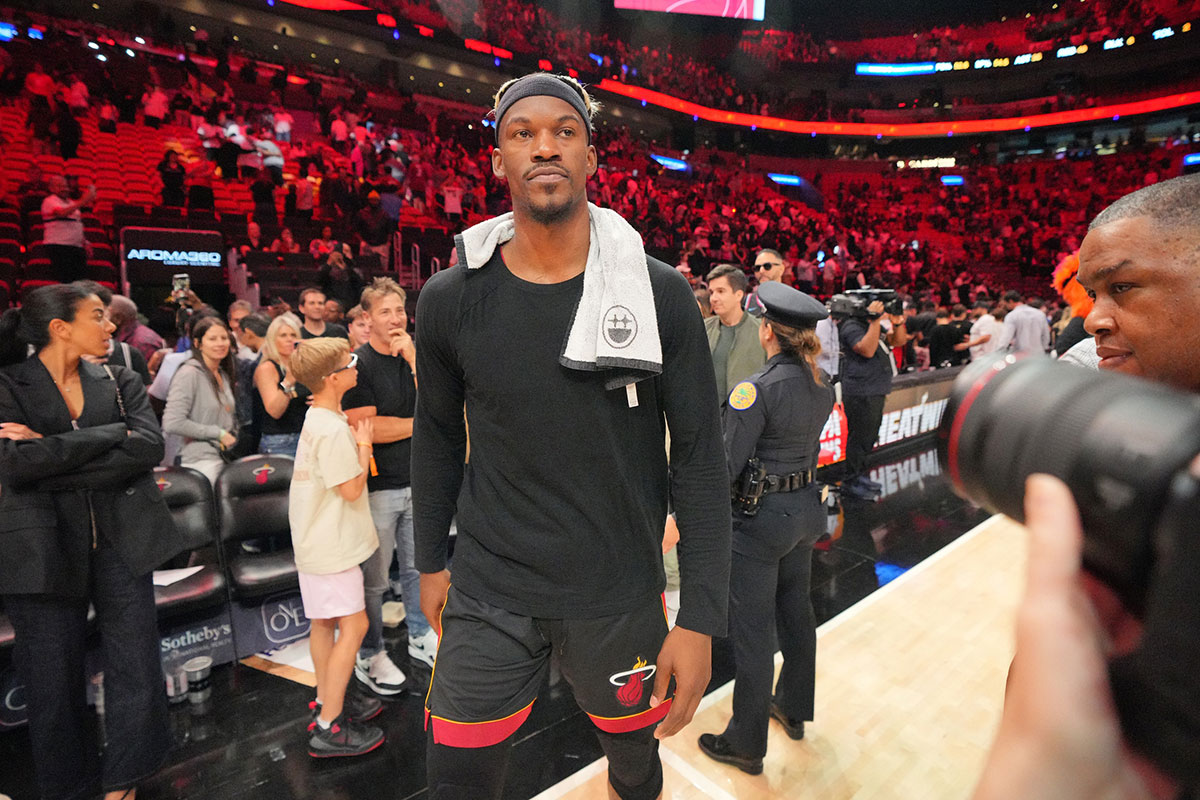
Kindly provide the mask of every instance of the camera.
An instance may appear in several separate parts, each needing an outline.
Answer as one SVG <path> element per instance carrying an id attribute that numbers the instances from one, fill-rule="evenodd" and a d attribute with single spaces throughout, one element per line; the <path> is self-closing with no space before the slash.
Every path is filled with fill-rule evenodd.
<path id="1" fill-rule="evenodd" d="M 1126 376 L 1089 370 L 1042 357 L 1001 354 L 973 363 L 957 377 L 938 434 L 939 458 L 957 492 L 986 508 L 1023 521 L 1024 485 L 1029 474 L 1048 473 L 1065 481 L 1077 502 L 1084 530 L 1083 567 L 1112 589 L 1144 626 L 1136 651 L 1110 660 L 1109 677 L 1126 740 L 1186 786 L 1200 784 L 1200 562 L 1200 397 Z"/>
<path id="2" fill-rule="evenodd" d="M 830 301 L 830 312 L 832 316 L 840 318 L 854 317 L 872 320 L 880 315 L 868 313 L 868 306 L 876 300 L 884 302 L 884 314 L 903 314 L 903 302 L 894 289 L 877 289 L 868 287 L 863 289 L 848 290 L 843 293 L 834 295 Z"/>

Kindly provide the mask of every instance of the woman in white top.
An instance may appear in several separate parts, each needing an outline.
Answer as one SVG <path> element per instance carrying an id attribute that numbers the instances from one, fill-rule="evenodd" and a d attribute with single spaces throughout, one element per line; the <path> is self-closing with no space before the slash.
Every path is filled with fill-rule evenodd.
<path id="1" fill-rule="evenodd" d="M 214 484 L 225 463 L 223 453 L 233 447 L 237 440 L 234 384 L 237 372 L 229 333 L 220 317 L 207 317 L 197 323 L 192 333 L 192 357 L 179 368 L 171 382 L 162 424 L 163 432 L 183 436 L 184 442 L 179 458 L 181 466 L 194 468 L 206 475 Z"/>

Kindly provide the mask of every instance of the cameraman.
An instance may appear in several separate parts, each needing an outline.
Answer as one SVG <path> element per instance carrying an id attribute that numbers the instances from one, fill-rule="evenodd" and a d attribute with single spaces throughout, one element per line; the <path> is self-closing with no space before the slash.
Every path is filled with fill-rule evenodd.
<path id="1" fill-rule="evenodd" d="M 1030 540 L 1028 587 L 1017 617 L 1016 654 L 1010 672 L 1002 721 L 975 798 L 1077 799 L 1175 797 L 1171 783 L 1124 745 L 1108 682 L 1106 660 L 1135 646 L 1141 630 L 1136 620 L 1122 608 L 1109 589 L 1080 571 L 1082 535 L 1076 504 L 1068 489 L 1057 480 L 1037 475 L 1028 481 L 1025 501 Z M 1096 303 L 1084 322 L 1086 330 L 1095 337 L 1101 368 L 1134 375 L 1200 394 L 1200 362 L 1196 360 L 1195 320 L 1200 314 L 1200 175 L 1191 175 L 1148 186 L 1116 201 L 1093 220 L 1080 251 L 1079 281 Z"/>
<path id="2" fill-rule="evenodd" d="M 838 337 L 841 345 L 842 395 L 847 421 L 847 439 L 845 469 L 842 485 L 842 494 L 861 500 L 874 500 L 881 490 L 880 486 L 865 477 L 865 462 L 877 438 L 886 397 L 890 390 L 895 370 L 890 348 L 903 347 L 908 338 L 904 314 L 889 314 L 890 331 L 883 333 L 885 303 L 876 299 L 866 309 L 866 316 L 852 315 L 838 322 Z"/>

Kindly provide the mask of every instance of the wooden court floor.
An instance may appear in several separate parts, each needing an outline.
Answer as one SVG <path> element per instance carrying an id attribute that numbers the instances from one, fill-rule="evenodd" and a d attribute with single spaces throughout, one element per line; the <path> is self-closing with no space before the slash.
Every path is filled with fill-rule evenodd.
<path id="1" fill-rule="evenodd" d="M 707 696 L 690 725 L 662 746 L 665 776 L 664 799 L 770 800 L 774 798 L 811 798 L 825 800 L 958 800 L 970 796 L 1000 717 L 1005 679 L 1011 658 L 1015 611 L 1023 586 L 1026 545 L 1022 529 L 1007 518 L 994 517 L 824 625 L 818 631 L 816 713 L 803 741 L 793 742 L 772 722 L 764 774 L 755 777 L 707 759 L 695 745 L 701 732 L 722 732 L 730 716 L 732 682 Z M 608 797 L 603 759 L 537 796 L 536 800 L 597 800 Z"/>

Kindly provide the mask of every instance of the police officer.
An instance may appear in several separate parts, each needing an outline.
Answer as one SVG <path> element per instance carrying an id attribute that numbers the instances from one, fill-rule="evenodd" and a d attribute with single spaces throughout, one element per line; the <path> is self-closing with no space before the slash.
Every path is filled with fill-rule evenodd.
<path id="1" fill-rule="evenodd" d="M 724 414 L 726 452 L 731 473 L 735 478 L 730 610 L 730 628 L 736 665 L 732 718 L 722 735 L 702 734 L 698 745 L 707 756 L 752 774 L 761 774 L 770 717 L 776 717 L 792 739 L 804 738 L 804 722 L 813 716 L 816 642 L 815 619 L 809 596 L 812 547 L 826 528 L 820 487 L 814 481 L 821 432 L 832 409 L 834 397 L 828 376 L 815 365 L 821 347 L 814 325 L 829 315 L 822 303 L 782 283 L 761 284 L 750 313 L 763 318 L 758 335 L 769 358 L 765 367 L 732 389 Z M 772 697 L 773 658 L 775 633 L 785 661 Z"/>

